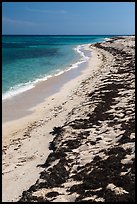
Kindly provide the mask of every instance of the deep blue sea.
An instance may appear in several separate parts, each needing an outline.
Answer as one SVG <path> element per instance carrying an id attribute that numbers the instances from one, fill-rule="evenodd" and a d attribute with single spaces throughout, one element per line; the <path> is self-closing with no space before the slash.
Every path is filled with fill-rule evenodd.
<path id="1" fill-rule="evenodd" d="M 38 81 L 44 80 L 55 75 L 61 74 L 65 71 L 69 70 L 69 69 L 78 67 L 79 64 L 87 60 L 86 52 L 84 52 L 83 45 L 86 44 L 104 41 L 107 38 L 113 37 L 109 35 L 101 36 L 41 36 L 4 36 L 3 34 L 2 39 L 2 98 L 5 99 L 20 93 L 29 89 L 33 88 Z"/>

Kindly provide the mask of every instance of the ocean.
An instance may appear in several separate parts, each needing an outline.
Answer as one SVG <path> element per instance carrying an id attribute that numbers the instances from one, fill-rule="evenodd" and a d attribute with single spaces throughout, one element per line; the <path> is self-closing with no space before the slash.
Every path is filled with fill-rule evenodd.
<path id="1" fill-rule="evenodd" d="M 104 41 L 108 38 L 112 37 L 112 35 L 103 35 L 95 36 L 91 35 L 85 36 L 51 36 L 53 35 L 47 36 L 37 36 L 31 35 L 33 36 L 19 35 L 20 36 L 14 35 L 3 35 L 2 38 L 2 99 L 4 100 L 17 95 L 18 94 L 28 90 L 34 87 L 37 83 L 37 82 L 46 80 L 51 77 L 61 74 L 69 70 L 78 67 L 82 63 L 86 62 L 89 58 L 88 53 L 84 50 L 83 45 L 86 44 L 100 42 Z"/>

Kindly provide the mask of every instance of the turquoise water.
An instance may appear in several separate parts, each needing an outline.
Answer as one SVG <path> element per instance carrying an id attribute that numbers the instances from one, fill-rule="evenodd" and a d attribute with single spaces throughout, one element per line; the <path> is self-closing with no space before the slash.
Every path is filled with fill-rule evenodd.
<path id="1" fill-rule="evenodd" d="M 3 99 L 10 97 L 22 92 L 35 86 L 36 82 L 41 80 L 45 80 L 50 77 L 56 74 L 60 74 L 71 66 L 73 68 L 77 67 L 79 63 L 87 59 L 83 49 L 82 48 L 83 44 L 93 43 L 103 41 L 108 38 L 113 36 L 106 36 L 2 36 L 2 89 Z"/>

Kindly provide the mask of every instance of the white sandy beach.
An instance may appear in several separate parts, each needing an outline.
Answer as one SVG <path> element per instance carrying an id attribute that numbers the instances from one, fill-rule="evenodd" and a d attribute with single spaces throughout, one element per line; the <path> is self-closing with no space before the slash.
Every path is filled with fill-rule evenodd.
<path id="1" fill-rule="evenodd" d="M 5 116 L 2 126 L 2 145 L 3 149 L 2 166 L 2 202 L 14 202 L 18 201 L 22 194 L 22 192 L 26 190 L 37 181 L 43 168 L 37 165 L 45 163 L 46 159 L 53 150 L 49 150 L 49 143 L 53 141 L 53 137 L 50 133 L 54 127 L 62 126 L 67 121 L 71 121 L 78 118 L 80 113 L 83 119 L 86 111 L 86 108 L 81 109 L 75 114 L 68 117 L 71 111 L 76 108 L 81 107 L 85 100 L 85 94 L 90 93 L 96 90 L 96 85 L 101 83 L 101 79 L 108 74 L 112 68 L 111 67 L 115 60 L 112 54 L 104 50 L 86 44 L 86 49 L 91 50 L 92 55 L 88 62 L 87 66 L 82 70 L 80 75 L 71 80 L 66 80 L 66 83 L 60 83 L 64 75 L 57 76 L 46 82 L 42 82 L 31 90 L 20 95 L 17 100 L 13 100 L 10 107 L 10 101 L 7 107 L 10 108 L 5 110 L 3 105 L 3 113 Z M 95 148 L 91 155 L 98 153 L 98 149 L 108 148 L 106 144 L 110 139 L 111 141 L 109 147 L 114 145 L 117 141 L 116 137 L 109 137 L 113 131 L 113 127 L 106 139 Z M 88 155 L 90 151 L 86 150 L 87 147 L 81 146 L 81 151 L 86 153 L 87 157 L 81 154 L 81 165 L 85 165 L 88 161 Z M 125 47 L 125 51 L 127 49 L 127 45 L 132 47 L 135 43 L 126 38 L 122 41 L 118 40 L 115 47 L 119 47 L 119 43 L 122 42 Z M 57 88 L 57 92 L 52 88 L 51 92 L 44 88 L 50 83 L 53 84 L 58 84 L 59 81 L 61 86 Z M 60 196 L 54 201 L 70 201 L 69 199 L 74 200 L 65 194 L 61 198 Z M 122 134 L 122 131 L 117 130 L 117 134 Z M 21 110 L 22 114 L 18 114 L 17 110 Z M 11 110 L 13 114 L 12 113 L 9 117 L 8 114 Z M 109 39 L 106 45 L 107 47 L 109 43 Z M 47 92 L 48 92 L 46 99 L 45 97 Z M 35 194 L 39 196 L 39 192 Z M 52 96 L 48 93 L 52 93 Z M 29 102 L 30 106 L 27 106 Z M 40 99 L 36 98 L 40 97 Z M 65 140 L 64 136 L 63 140 Z"/>

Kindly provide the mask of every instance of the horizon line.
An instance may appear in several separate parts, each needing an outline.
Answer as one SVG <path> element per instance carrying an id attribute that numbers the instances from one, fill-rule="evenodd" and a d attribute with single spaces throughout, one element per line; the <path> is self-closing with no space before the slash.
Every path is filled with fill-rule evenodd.
<path id="1" fill-rule="evenodd" d="M 37 35 L 42 36 L 91 36 L 98 35 L 96 36 L 109 35 L 129 35 L 127 36 L 132 35 L 136 35 L 134 34 L 2 34 L 2 36 L 5 35 L 11 35 L 15 36 L 19 35 L 24 36 L 39 36 Z"/>

